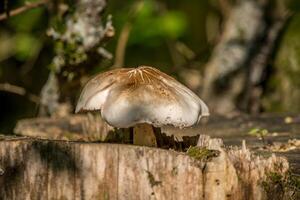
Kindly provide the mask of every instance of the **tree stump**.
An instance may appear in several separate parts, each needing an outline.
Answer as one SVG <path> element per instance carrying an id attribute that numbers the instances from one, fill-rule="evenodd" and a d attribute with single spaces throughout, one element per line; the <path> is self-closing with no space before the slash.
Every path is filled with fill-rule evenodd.
<path id="1" fill-rule="evenodd" d="M 300 115 L 274 114 L 265 114 L 263 115 L 252 116 L 246 115 L 239 115 L 231 117 L 219 116 L 211 116 L 208 121 L 202 120 L 200 126 L 183 130 L 180 130 L 180 134 L 193 136 L 201 134 L 209 135 L 213 137 L 218 137 L 222 138 L 226 146 L 240 146 L 242 140 L 246 140 L 247 144 L 247 147 L 261 155 L 274 153 L 279 156 L 283 156 L 287 158 L 294 173 L 300 174 L 300 159 L 299 155 L 300 151 L 299 145 L 297 148 L 284 151 L 270 151 L 270 149 L 260 150 L 266 146 L 270 146 L 274 145 L 280 146 L 288 143 L 289 140 L 296 139 L 299 144 L 300 139 Z M 89 142 L 102 141 L 106 136 L 115 132 L 113 128 L 107 125 L 101 118 L 90 115 L 71 115 L 66 117 L 54 118 L 37 118 L 20 120 L 17 124 L 14 132 L 19 135 L 55 140 L 87 141 Z M 259 138 L 248 134 L 251 129 L 268 130 L 269 135 L 264 137 L 267 144 L 263 143 Z M 191 136 L 189 140 L 195 140 Z M 197 141 L 190 142 L 196 144 Z M 106 141 L 113 142 L 113 141 L 106 140 Z"/>
<path id="2" fill-rule="evenodd" d="M 219 144 L 206 139 L 198 144 L 202 146 L 190 148 L 187 154 L 169 150 L 129 145 L 83 142 L 75 142 L 35 139 L 26 137 L 6 137 L 0 138 L 0 199 L 101 199 L 105 200 L 110 199 L 161 199 L 192 200 L 253 199 L 269 199 L 262 182 L 268 180 L 268 173 L 274 173 L 284 175 L 288 169 L 287 160 L 273 156 L 265 159 L 251 155 L 247 149 L 227 150 L 223 149 Z"/>

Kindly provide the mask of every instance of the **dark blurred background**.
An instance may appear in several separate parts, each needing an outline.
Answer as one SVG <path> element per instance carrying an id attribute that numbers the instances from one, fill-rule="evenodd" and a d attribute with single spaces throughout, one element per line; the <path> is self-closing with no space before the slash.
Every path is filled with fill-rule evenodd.
<path id="1" fill-rule="evenodd" d="M 63 35 L 69 31 L 68 21 L 77 22 L 84 18 L 87 11 L 93 19 L 93 13 L 88 6 L 80 4 L 83 1 L 59 0 L 48 1 L 0 0 L 0 11 L 0 133 L 11 133 L 18 119 L 30 117 L 56 115 L 58 108 L 71 113 L 81 87 L 88 78 L 96 73 L 116 67 L 136 67 L 140 65 L 148 65 L 156 67 L 173 76 L 193 90 L 207 102 L 213 113 L 223 114 L 240 113 L 258 114 L 264 112 L 300 112 L 300 2 L 296 0 L 210 0 L 203 1 L 195 0 L 184 1 L 174 0 L 109 0 L 102 12 L 97 13 L 92 25 L 96 26 L 101 24 L 102 28 L 108 27 L 106 34 L 97 45 L 90 47 L 83 45 L 86 38 L 71 34 L 72 40 L 64 39 Z M 95 0 L 94 8 L 97 9 L 99 0 Z M 108 25 L 111 21 L 114 30 Z"/>

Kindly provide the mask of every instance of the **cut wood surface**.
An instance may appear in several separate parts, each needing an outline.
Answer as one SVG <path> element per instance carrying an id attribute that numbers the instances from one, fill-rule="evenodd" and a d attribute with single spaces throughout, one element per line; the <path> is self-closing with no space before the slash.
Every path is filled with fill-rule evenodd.
<path id="1" fill-rule="evenodd" d="M 276 114 L 266 114 L 256 116 L 238 115 L 232 117 L 216 116 L 212 116 L 205 120 L 197 127 L 191 129 L 179 130 L 186 135 L 205 134 L 214 137 L 219 137 L 223 139 L 225 145 L 230 146 L 241 146 L 242 140 L 246 140 L 247 146 L 251 149 L 263 155 L 269 155 L 274 152 L 278 155 L 287 157 L 294 172 L 300 175 L 300 148 L 291 149 L 284 152 L 273 151 L 272 152 L 268 149 L 264 149 L 265 145 L 259 138 L 249 135 L 249 131 L 253 129 L 265 129 L 270 133 L 265 138 L 266 145 L 272 145 L 278 143 L 286 143 L 291 139 L 300 139 L 300 115 Z M 35 137 L 40 137 L 46 139 L 53 139 L 79 141 L 98 141 L 114 129 L 105 123 L 99 117 L 95 117 L 83 115 L 71 115 L 71 116 L 60 118 L 38 118 L 19 120 L 15 129 L 15 133 L 21 135 Z"/>
<path id="2" fill-rule="evenodd" d="M 204 159 L 197 160 L 184 153 L 140 146 L 84 142 L 53 141 L 20 137 L 3 137 L 0 141 L 0 199 L 94 199 L 126 199 L 130 200 L 141 199 L 172 199 L 176 200 L 197 199 L 215 200 L 230 199 L 268 199 L 267 195 L 259 181 L 266 180 L 267 171 L 277 170 L 276 173 L 283 174 L 288 168 L 287 162 L 281 158 L 273 157 L 266 159 L 254 158 L 244 149 L 235 152 L 231 151 L 226 152 L 219 147 L 215 147 L 209 140 L 207 148 L 219 149 L 220 154 L 214 154 L 210 158 L 207 153 Z M 204 148 L 204 144 L 198 148 Z M 282 167 L 275 169 L 277 165 Z"/>
<path id="3" fill-rule="evenodd" d="M 202 121 L 198 127 L 182 130 L 180 131 L 193 135 L 195 131 L 200 134 L 204 134 L 216 137 L 228 138 L 240 136 L 241 137 L 249 137 L 248 133 L 251 129 L 256 128 L 266 129 L 271 133 L 277 133 L 278 136 L 289 138 L 293 137 L 300 138 L 300 116 L 290 115 L 285 115 L 267 114 L 265 115 L 252 116 L 246 115 L 239 115 L 231 117 L 219 116 L 212 116 Z M 70 115 L 70 116 L 59 118 L 36 118 L 20 120 L 17 124 L 15 129 L 15 133 L 28 136 L 37 136 L 55 139 L 61 139 L 70 137 L 74 139 L 84 139 L 89 133 L 96 130 L 100 133 L 111 131 L 113 128 L 106 124 L 99 118 L 94 118 L 83 115 Z M 95 127 L 97 123 L 99 127 Z"/>

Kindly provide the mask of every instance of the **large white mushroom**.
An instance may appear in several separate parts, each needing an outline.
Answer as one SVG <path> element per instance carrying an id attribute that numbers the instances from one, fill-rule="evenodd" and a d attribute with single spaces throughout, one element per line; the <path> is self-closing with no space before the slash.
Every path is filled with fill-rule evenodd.
<path id="1" fill-rule="evenodd" d="M 85 111 L 99 110 L 103 119 L 112 126 L 118 128 L 123 128 L 134 127 L 134 143 L 140 143 L 140 145 L 146 145 L 155 146 L 156 142 L 152 126 L 157 127 L 175 127 L 182 128 L 196 126 L 202 116 L 208 116 L 209 112 L 208 108 L 202 100 L 189 89 L 173 78 L 155 68 L 146 66 L 141 66 L 137 68 L 120 68 L 105 72 L 98 75 L 89 81 L 85 86 L 81 94 L 76 108 L 76 112 Z"/>

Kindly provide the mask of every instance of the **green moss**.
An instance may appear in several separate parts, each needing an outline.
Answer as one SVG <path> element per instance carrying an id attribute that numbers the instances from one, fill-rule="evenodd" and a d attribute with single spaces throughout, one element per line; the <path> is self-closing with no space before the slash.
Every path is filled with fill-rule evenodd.
<path id="1" fill-rule="evenodd" d="M 271 172 L 267 174 L 266 180 L 265 180 L 261 183 L 263 188 L 265 191 L 268 199 L 280 200 L 283 199 L 291 199 L 293 200 L 300 199 L 300 177 L 290 172 L 288 172 L 285 174 L 281 174 L 277 172 Z"/>
<path id="2" fill-rule="evenodd" d="M 67 132 L 65 132 L 61 135 L 64 135 L 62 136 L 69 140 L 75 139 L 74 138 L 74 134 L 71 133 L 66 131 Z"/>
<path id="3" fill-rule="evenodd" d="M 178 171 L 177 167 L 173 167 L 172 172 L 171 172 L 173 176 L 177 176 L 178 172 Z"/>
<path id="4" fill-rule="evenodd" d="M 209 161 L 214 157 L 215 157 L 219 156 L 220 152 L 216 150 L 210 150 L 204 147 L 198 147 L 194 146 L 193 148 L 191 145 L 187 151 L 187 153 L 189 156 L 194 158 L 198 160 L 205 161 Z"/>
<path id="5" fill-rule="evenodd" d="M 103 195 L 103 199 L 105 200 L 109 200 L 110 198 L 109 199 L 109 194 L 106 192 L 104 192 Z"/>
<path id="6" fill-rule="evenodd" d="M 146 171 L 147 173 L 149 182 L 152 188 L 153 187 L 161 184 L 163 182 L 155 180 L 155 178 L 151 172 L 150 171 Z"/>

